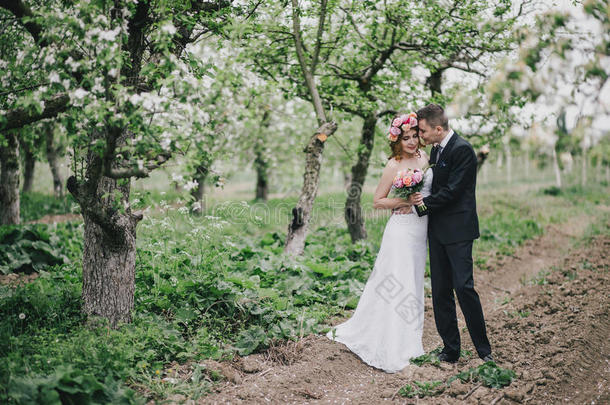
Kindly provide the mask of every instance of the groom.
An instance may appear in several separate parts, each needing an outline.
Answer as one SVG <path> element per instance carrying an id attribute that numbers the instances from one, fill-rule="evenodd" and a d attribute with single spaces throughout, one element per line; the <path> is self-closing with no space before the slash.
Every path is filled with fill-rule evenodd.
<path id="1" fill-rule="evenodd" d="M 478 217 L 476 210 L 475 190 L 477 169 L 477 161 L 475 152 L 471 145 L 449 127 L 447 118 L 442 107 L 436 104 L 430 104 L 416 112 L 419 125 L 419 136 L 427 145 L 434 144 L 429 161 L 433 166 L 433 178 L 431 194 L 423 199 L 420 193 L 415 196 L 414 204 L 419 205 L 423 201 L 429 212 L 428 231 L 433 307 L 437 330 L 443 341 L 444 347 L 438 357 L 441 361 L 456 362 L 460 354 L 460 337 L 457 322 L 454 291 L 464 315 L 469 333 L 480 358 L 486 361 L 493 361 L 490 344 L 487 337 L 483 313 L 478 294 L 474 288 L 472 251 L 473 241 L 479 237 Z"/>

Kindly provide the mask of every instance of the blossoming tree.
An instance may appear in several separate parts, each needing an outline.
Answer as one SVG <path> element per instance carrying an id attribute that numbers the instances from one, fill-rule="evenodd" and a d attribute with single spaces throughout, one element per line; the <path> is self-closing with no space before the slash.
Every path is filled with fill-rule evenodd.
<path id="1" fill-rule="evenodd" d="M 70 2 L 54 1 L 38 3 L 35 11 L 26 1 L 3 1 L 0 5 L 7 28 L 0 35 L 3 43 L 11 42 L 11 47 L 3 49 L 3 74 L 0 104 L 0 131 L 4 143 L 13 152 L 18 138 L 35 122 L 48 118 L 54 119 L 65 128 L 70 137 L 73 175 L 68 179 L 67 188 L 79 204 L 84 221 L 83 283 L 83 309 L 86 314 L 107 318 L 112 325 L 130 321 L 134 295 L 134 286 L 136 225 L 142 218 L 142 213 L 132 211 L 129 201 L 131 179 L 144 177 L 167 161 L 173 153 L 180 151 L 192 130 L 206 123 L 206 114 L 197 107 L 202 95 L 196 91 L 207 70 L 185 48 L 207 31 L 220 30 L 227 16 L 234 10 L 227 1 L 220 0 L 212 2 L 82 1 Z"/>

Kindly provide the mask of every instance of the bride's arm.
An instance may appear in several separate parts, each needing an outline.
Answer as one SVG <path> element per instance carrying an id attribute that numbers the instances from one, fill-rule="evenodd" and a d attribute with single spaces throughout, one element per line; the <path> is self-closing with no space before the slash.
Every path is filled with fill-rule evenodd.
<path id="1" fill-rule="evenodd" d="M 400 198 L 387 198 L 391 188 L 394 177 L 396 173 L 396 163 L 393 159 L 388 161 L 383 171 L 381 178 L 374 195 L 373 207 L 376 209 L 393 209 L 405 207 L 410 209 L 411 205 L 407 200 Z"/>

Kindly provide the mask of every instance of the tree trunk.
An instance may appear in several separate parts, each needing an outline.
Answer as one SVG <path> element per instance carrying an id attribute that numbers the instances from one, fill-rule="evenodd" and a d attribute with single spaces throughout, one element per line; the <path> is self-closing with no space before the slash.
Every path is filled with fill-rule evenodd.
<path id="1" fill-rule="evenodd" d="M 284 252 L 294 255 L 298 255 L 302 254 L 304 250 L 305 240 L 314 201 L 317 193 L 324 141 L 336 131 L 337 127 L 336 123 L 325 123 L 318 129 L 317 133 L 313 135 L 305 149 L 306 159 L 303 187 L 296 207 L 292 209 L 292 219 L 288 227 L 288 232 Z"/>
<path id="2" fill-rule="evenodd" d="M 351 180 L 350 185 L 347 191 L 347 197 L 345 205 L 344 215 L 352 241 L 355 242 L 359 240 L 366 239 L 367 235 L 363 218 L 361 204 L 362 187 L 366 178 L 370 157 L 374 144 L 375 127 L 378 119 L 374 113 L 370 113 L 366 117 L 363 124 L 360 143 L 363 147 L 358 147 L 358 157 L 356 163 L 352 166 L 351 173 Z"/>
<path id="3" fill-rule="evenodd" d="M 199 215 L 204 212 L 205 208 L 204 193 L 205 181 L 209 172 L 208 165 L 206 164 L 200 164 L 196 169 L 195 175 L 193 176 L 193 180 L 197 181 L 198 185 L 191 191 L 191 194 L 194 198 L 196 203 L 192 213 Z"/>
<path id="4" fill-rule="evenodd" d="M 19 150 L 19 145 L 17 137 L 14 133 L 7 133 L 4 135 L 8 146 L 0 146 L 0 225 L 9 224 L 20 224 L 20 198 L 19 191 L 20 173 Z"/>
<path id="5" fill-rule="evenodd" d="M 316 115 L 319 127 L 315 134 L 311 137 L 305 149 L 306 159 L 303 187 L 297 205 L 292 211 L 292 219 L 289 225 L 284 252 L 293 255 L 303 253 L 308 226 L 314 201 L 317 193 L 324 142 L 337 130 L 337 123 L 328 121 L 315 81 L 314 73 L 318 60 L 318 54 L 321 42 L 319 40 L 314 51 L 313 62 L 310 70 L 301 37 L 300 20 L 297 0 L 292 0 L 292 18 L 295 49 L 303 77 L 307 86 Z M 323 24 L 326 19 L 326 0 L 321 5 L 318 32 L 322 34 Z"/>
<path id="6" fill-rule="evenodd" d="M 129 210 L 125 214 L 113 208 L 112 197 L 102 199 L 102 205 L 107 212 L 114 212 L 108 224 L 101 227 L 93 214 L 83 208 L 84 226 L 83 274 L 83 286 L 82 295 L 84 312 L 90 316 L 100 316 L 108 319 L 113 328 L 120 322 L 130 322 L 134 303 L 136 246 L 136 227 L 138 219 L 133 216 Z M 128 201 L 130 189 L 129 182 L 122 186 L 118 185 L 116 180 L 103 177 L 100 182 L 97 194 L 99 198 L 106 193 L 112 195 L 115 190 L 122 192 L 121 205 Z"/>
<path id="7" fill-rule="evenodd" d="M 552 160 L 554 172 L 555 173 L 556 185 L 557 187 L 561 188 L 562 184 L 561 179 L 561 173 L 558 162 L 557 153 L 555 149 L 555 147 L 553 147 L 552 152 Z"/>
<path id="8" fill-rule="evenodd" d="M 588 162 L 587 149 L 583 147 L 582 154 L 582 171 L 581 176 L 582 174 L 582 185 L 586 185 L 587 183 L 587 170 Z"/>
<path id="9" fill-rule="evenodd" d="M 255 153 L 256 155 L 254 163 L 255 168 L 257 176 L 256 189 L 256 200 L 267 201 L 268 197 L 268 175 L 267 171 L 268 167 L 268 163 L 266 162 L 262 153 L 257 147 Z"/>
<path id="10" fill-rule="evenodd" d="M 342 168 L 343 180 L 343 184 L 346 191 L 348 191 L 350 187 L 352 180 L 352 176 L 351 172 L 345 171 Z"/>
<path id="11" fill-rule="evenodd" d="M 504 149 L 506 157 L 506 178 L 507 184 L 511 184 L 512 182 L 512 156 L 510 148 L 508 145 L 505 145 Z"/>
<path id="12" fill-rule="evenodd" d="M 22 192 L 30 192 L 32 187 L 34 175 L 36 160 L 34 154 L 29 146 L 25 141 L 21 144 L 24 154 L 24 183 L 22 188 Z"/>
<path id="13" fill-rule="evenodd" d="M 430 89 L 432 97 L 442 94 L 442 79 L 443 69 L 432 71 L 430 76 L 426 80 L 426 86 Z"/>
<path id="14" fill-rule="evenodd" d="M 595 180 L 597 183 L 601 182 L 602 168 L 602 160 L 601 156 L 598 156 L 596 160 L 595 167 L 595 176 L 594 174 Z"/>
<path id="15" fill-rule="evenodd" d="M 488 146 L 483 146 L 477 153 L 477 172 L 480 171 L 484 163 L 487 159 L 489 155 L 490 151 Z"/>
<path id="16" fill-rule="evenodd" d="M 257 177 L 256 186 L 256 200 L 268 201 L 268 169 L 269 165 L 264 153 L 265 147 L 263 137 L 257 137 L 255 142 L 254 149 L 255 156 L 254 165 Z M 262 120 L 261 125 L 264 133 L 268 130 L 270 123 L 270 115 L 268 110 L 265 110 Z"/>
<path id="17" fill-rule="evenodd" d="M 60 170 L 58 159 L 58 151 L 54 144 L 54 136 L 53 132 L 51 128 L 46 128 L 46 153 L 47 159 L 49 163 L 50 168 L 53 179 L 53 188 L 55 197 L 63 197 L 63 181 Z"/>

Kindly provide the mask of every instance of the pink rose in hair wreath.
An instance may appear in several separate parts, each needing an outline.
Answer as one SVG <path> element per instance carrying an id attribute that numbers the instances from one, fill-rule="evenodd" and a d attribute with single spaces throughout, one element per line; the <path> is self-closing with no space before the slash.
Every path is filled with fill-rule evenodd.
<path id="1" fill-rule="evenodd" d="M 398 127 L 404 122 L 401 119 L 401 117 L 397 118 L 395 118 L 392 123 L 392 127 Z"/>
<path id="2" fill-rule="evenodd" d="M 397 127 L 391 127 L 390 129 L 390 133 L 393 135 L 397 136 L 400 135 L 401 132 L 399 128 Z"/>

